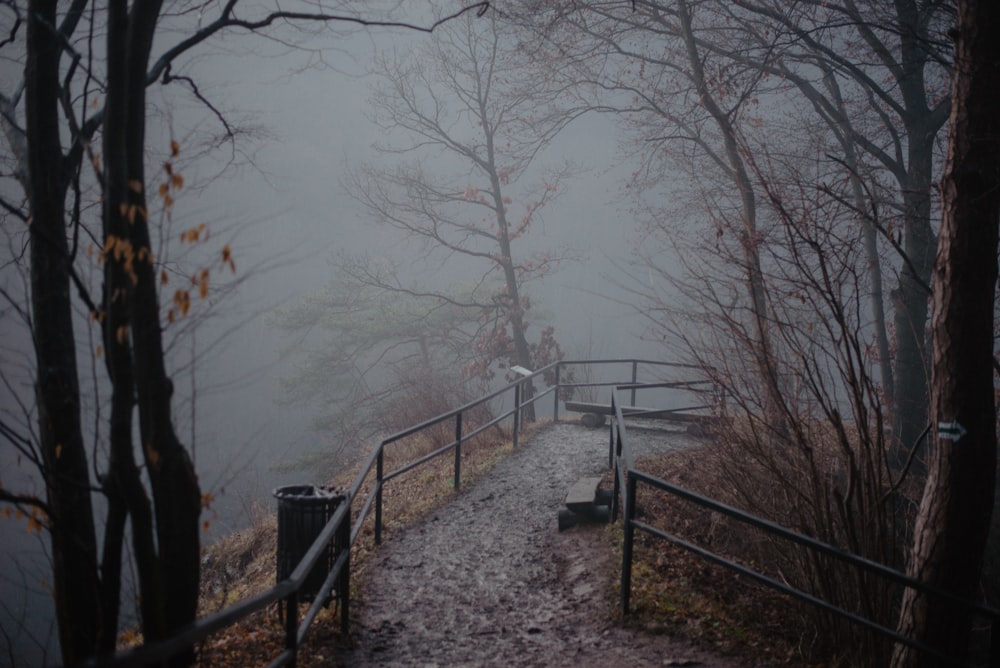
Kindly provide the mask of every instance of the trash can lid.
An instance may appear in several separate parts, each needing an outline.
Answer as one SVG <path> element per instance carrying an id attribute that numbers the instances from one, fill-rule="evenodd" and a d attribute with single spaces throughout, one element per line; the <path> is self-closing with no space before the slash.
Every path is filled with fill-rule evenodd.
<path id="1" fill-rule="evenodd" d="M 343 493 L 335 487 L 331 486 L 322 486 L 310 484 L 302 485 L 290 485 L 279 487 L 273 490 L 273 497 L 284 500 L 291 499 L 334 499 L 338 497 L 342 497 Z"/>

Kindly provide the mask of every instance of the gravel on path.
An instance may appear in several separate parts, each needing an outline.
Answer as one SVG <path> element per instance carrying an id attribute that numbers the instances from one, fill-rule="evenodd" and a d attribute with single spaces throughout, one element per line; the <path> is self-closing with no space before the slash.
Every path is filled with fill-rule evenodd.
<path id="1" fill-rule="evenodd" d="M 608 429 L 591 430 L 574 423 L 559 422 L 543 428 L 515 452 L 422 521 L 398 533 L 381 546 L 367 574 L 353 624 L 352 643 L 335 657 L 336 666 L 701 666 L 709 668 L 734 668 L 745 664 L 736 659 L 713 655 L 676 638 L 641 633 L 614 621 L 612 610 L 618 565 L 611 563 L 611 548 L 603 541 L 600 527 L 582 526 L 559 533 L 557 515 L 570 485 L 581 477 L 603 474 L 607 470 Z M 638 455 L 686 447 L 693 443 L 684 433 L 653 429 L 632 429 L 628 433 Z"/>

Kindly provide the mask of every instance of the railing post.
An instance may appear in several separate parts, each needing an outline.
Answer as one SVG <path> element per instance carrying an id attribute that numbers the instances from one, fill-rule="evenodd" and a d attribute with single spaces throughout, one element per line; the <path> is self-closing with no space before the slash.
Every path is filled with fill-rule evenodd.
<path id="1" fill-rule="evenodd" d="M 617 520 L 620 504 L 619 496 L 621 492 L 620 471 L 619 473 L 620 464 L 619 460 L 614 459 L 612 454 L 612 462 L 610 466 L 613 474 L 613 486 L 611 507 L 609 511 L 610 515 L 610 521 L 613 522 Z M 616 417 L 612 414 L 611 423 L 611 437 L 613 445 L 615 431 Z"/>
<path id="2" fill-rule="evenodd" d="M 636 393 L 637 389 L 635 386 L 637 383 L 637 375 L 638 361 L 633 359 L 632 364 L 632 373 L 631 380 L 632 386 L 630 396 L 630 406 L 636 406 Z"/>
<path id="3" fill-rule="evenodd" d="M 520 393 L 521 383 L 519 382 L 515 384 L 514 391 L 514 420 L 512 441 L 514 450 L 518 448 L 518 434 L 520 423 Z"/>
<path id="4" fill-rule="evenodd" d="M 560 386 L 560 378 L 561 362 L 556 364 L 555 371 L 555 392 L 553 416 L 553 422 L 558 422 L 559 418 L 559 408 Z"/>
<path id="5" fill-rule="evenodd" d="M 616 425 L 616 393 L 613 390 L 611 400 L 611 408 L 612 412 L 610 420 L 609 451 L 608 467 L 612 469 L 615 468 L 615 442 L 617 430 Z"/>
<path id="6" fill-rule="evenodd" d="M 335 554 L 339 557 L 340 551 L 346 550 L 347 557 L 337 583 L 339 602 L 341 613 L 341 630 L 345 635 L 349 629 L 350 585 L 350 578 L 351 562 L 350 558 L 351 544 L 351 531 L 352 515 L 350 509 L 351 500 L 349 496 L 345 501 L 348 505 L 344 521 L 339 526 L 336 534 L 335 543 L 336 547 Z"/>
<path id="7" fill-rule="evenodd" d="M 286 611 L 285 622 L 285 649 L 291 652 L 291 659 L 289 665 L 293 668 L 295 668 L 297 660 L 298 610 L 298 589 L 295 589 L 285 600 Z"/>
<path id="8" fill-rule="evenodd" d="M 380 443 L 377 457 L 376 478 L 375 525 L 375 545 L 381 545 L 382 521 L 382 489 L 384 469 L 384 444 Z"/>
<path id="9" fill-rule="evenodd" d="M 456 414 L 456 421 L 455 438 L 456 442 L 455 449 L 454 476 L 454 488 L 457 492 L 460 488 L 461 462 L 462 428 L 462 412 Z"/>
<path id="10" fill-rule="evenodd" d="M 626 471 L 626 488 L 625 501 L 623 509 L 623 519 L 624 523 L 623 532 L 622 566 L 621 587 L 621 608 L 623 616 L 629 614 L 633 546 L 634 538 L 634 527 L 632 523 L 635 512 L 634 508 L 636 497 L 636 479 L 632 476 L 631 471 Z"/>

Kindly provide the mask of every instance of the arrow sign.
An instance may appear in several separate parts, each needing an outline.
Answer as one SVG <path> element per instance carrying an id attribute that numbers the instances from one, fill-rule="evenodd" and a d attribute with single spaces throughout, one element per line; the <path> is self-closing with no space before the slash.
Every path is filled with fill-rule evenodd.
<path id="1" fill-rule="evenodd" d="M 967 434 L 967 430 L 957 421 L 951 421 L 949 422 L 939 422 L 937 432 L 938 438 L 948 440 L 955 442 L 959 441 L 963 436 Z"/>

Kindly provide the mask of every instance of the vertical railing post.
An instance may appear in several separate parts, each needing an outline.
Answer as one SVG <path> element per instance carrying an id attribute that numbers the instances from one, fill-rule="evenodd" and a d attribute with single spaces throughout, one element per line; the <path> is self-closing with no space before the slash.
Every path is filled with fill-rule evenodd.
<path id="1" fill-rule="evenodd" d="M 611 468 L 613 476 L 613 483 L 612 500 L 609 515 L 610 522 L 613 522 L 617 520 L 620 504 L 619 496 L 622 492 L 620 478 L 620 460 L 612 458 Z M 612 444 L 614 439 L 614 434 L 616 430 L 616 417 L 612 414 L 611 421 Z"/>
<path id="2" fill-rule="evenodd" d="M 456 416 L 455 441 L 454 482 L 454 488 L 456 491 L 460 489 L 461 462 L 462 428 L 462 414 L 460 411 Z"/>
<path id="3" fill-rule="evenodd" d="M 637 375 L 638 361 L 633 359 L 632 364 L 632 371 L 631 380 L 632 386 L 630 396 L 630 406 L 636 406 L 636 393 L 637 389 L 635 386 L 637 383 Z"/>
<path id="4" fill-rule="evenodd" d="M 384 469 L 384 444 L 380 443 L 377 457 L 376 474 L 376 479 L 375 483 L 376 487 L 375 516 L 375 545 L 381 545 L 382 521 L 382 489 Z"/>
<path id="5" fill-rule="evenodd" d="M 520 391 L 521 383 L 519 382 L 515 384 L 514 391 L 514 420 L 512 441 L 514 450 L 518 447 L 518 435 L 520 423 Z"/>
<path id="6" fill-rule="evenodd" d="M 285 649 L 291 652 L 291 659 L 289 664 L 292 668 L 296 667 L 297 657 L 298 613 L 298 589 L 295 589 L 285 600 L 286 611 L 285 622 Z"/>
<path id="7" fill-rule="evenodd" d="M 345 635 L 349 629 L 350 585 L 350 575 L 351 565 L 350 561 L 351 541 L 351 528 L 352 516 L 350 508 L 351 500 L 349 496 L 345 501 L 348 505 L 347 511 L 344 520 L 338 528 L 335 539 L 336 551 L 336 558 L 339 558 L 340 551 L 347 551 L 347 556 L 343 568 L 339 576 L 337 585 L 339 602 L 341 614 L 341 630 Z"/>
<path id="8" fill-rule="evenodd" d="M 626 488 L 625 501 L 623 505 L 623 519 L 624 523 L 623 532 L 622 566 L 621 587 L 621 609 L 623 615 L 627 615 L 629 611 L 632 568 L 632 557 L 634 537 L 633 519 L 635 514 L 636 486 L 636 480 L 632 475 L 632 471 L 626 471 Z"/>
<path id="9" fill-rule="evenodd" d="M 559 418 L 560 380 L 560 373 L 562 362 L 557 362 L 555 369 L 555 383 L 553 419 L 553 422 L 558 422 Z"/>
<path id="10" fill-rule="evenodd" d="M 617 392 L 612 389 L 611 404 L 611 410 L 609 444 L 608 467 L 613 469 L 615 465 L 615 461 L 614 457 L 615 453 L 615 442 L 617 430 L 616 409 L 616 401 Z"/>

